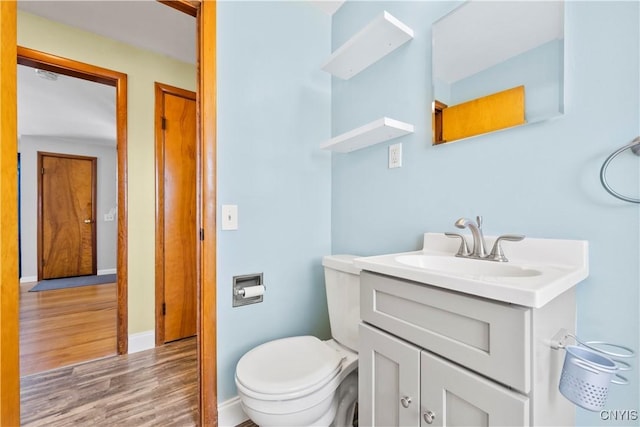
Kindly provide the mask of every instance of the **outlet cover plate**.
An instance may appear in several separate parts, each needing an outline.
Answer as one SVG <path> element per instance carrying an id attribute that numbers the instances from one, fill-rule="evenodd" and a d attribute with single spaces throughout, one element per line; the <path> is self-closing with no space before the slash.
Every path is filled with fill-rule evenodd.
<path id="1" fill-rule="evenodd" d="M 389 149 L 388 168 L 397 168 L 402 166 L 402 143 L 395 143 L 397 144 L 389 145 Z"/>

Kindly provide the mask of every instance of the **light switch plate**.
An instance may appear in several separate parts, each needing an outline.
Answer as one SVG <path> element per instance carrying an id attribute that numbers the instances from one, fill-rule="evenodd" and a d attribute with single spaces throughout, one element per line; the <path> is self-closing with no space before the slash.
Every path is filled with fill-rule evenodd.
<path id="1" fill-rule="evenodd" d="M 221 226 L 222 230 L 238 230 L 238 209 L 237 205 L 222 205 L 221 220 Z"/>

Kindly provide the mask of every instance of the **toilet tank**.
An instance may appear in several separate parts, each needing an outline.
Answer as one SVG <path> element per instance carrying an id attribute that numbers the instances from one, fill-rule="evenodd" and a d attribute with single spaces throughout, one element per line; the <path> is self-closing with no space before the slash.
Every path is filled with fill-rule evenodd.
<path id="1" fill-rule="evenodd" d="M 357 352 L 358 348 L 358 327 L 360 320 L 360 269 L 353 266 L 353 259 L 359 257 L 354 255 L 332 255 L 323 257 L 323 261 L 328 310 L 332 337 L 339 343 Z"/>

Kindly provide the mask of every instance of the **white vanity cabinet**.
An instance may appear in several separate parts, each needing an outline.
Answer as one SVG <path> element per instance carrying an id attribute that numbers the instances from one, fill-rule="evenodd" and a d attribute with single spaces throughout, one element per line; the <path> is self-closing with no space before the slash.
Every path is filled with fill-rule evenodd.
<path id="1" fill-rule="evenodd" d="M 557 391 L 564 353 L 550 347 L 550 340 L 560 328 L 575 329 L 575 294 L 572 288 L 541 307 L 533 308 L 505 303 L 367 271 L 361 272 L 361 315 L 359 361 L 359 424 L 365 426 L 507 426 L 574 425 L 574 407 Z"/>

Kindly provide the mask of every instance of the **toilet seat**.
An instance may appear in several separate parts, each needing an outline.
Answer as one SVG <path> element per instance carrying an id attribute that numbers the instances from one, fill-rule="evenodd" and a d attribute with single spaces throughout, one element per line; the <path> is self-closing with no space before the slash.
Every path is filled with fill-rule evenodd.
<path id="1" fill-rule="evenodd" d="M 334 380 L 340 374 L 342 357 L 338 351 L 313 336 L 297 336 L 271 341 L 254 348 L 241 358 L 236 368 L 236 384 L 243 394 L 262 400 L 283 400 L 294 399 L 312 394 Z"/>

